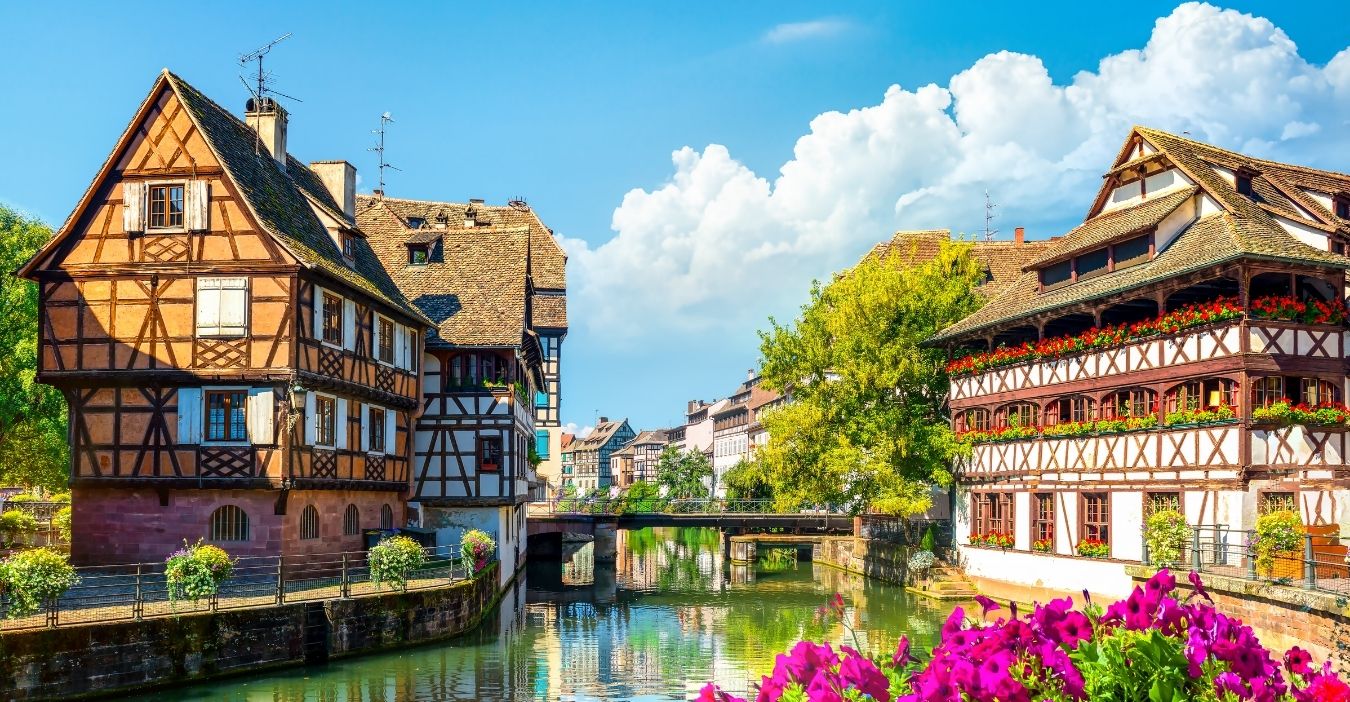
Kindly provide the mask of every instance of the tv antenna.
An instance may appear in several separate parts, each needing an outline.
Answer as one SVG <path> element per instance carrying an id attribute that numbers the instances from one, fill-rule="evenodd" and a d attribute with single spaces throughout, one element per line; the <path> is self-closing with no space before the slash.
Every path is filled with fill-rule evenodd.
<path id="1" fill-rule="evenodd" d="M 985 242 L 991 242 L 998 231 L 998 230 L 991 227 L 993 219 L 996 217 L 994 210 L 998 205 L 992 201 L 987 189 L 985 192 L 985 213 L 984 217 L 985 219 L 984 238 Z"/>
<path id="2" fill-rule="evenodd" d="M 253 85 L 241 74 L 240 79 L 253 98 L 253 103 L 257 109 L 262 110 L 267 94 L 274 95 L 302 103 L 301 99 L 276 91 L 268 86 L 268 82 L 272 77 L 272 73 L 264 71 L 263 60 L 273 47 L 292 36 L 289 32 L 251 52 L 239 56 L 238 60 L 241 67 L 247 67 L 249 62 L 256 61 L 257 70 Z M 255 155 L 260 152 L 260 135 L 255 135 Z"/>
<path id="3" fill-rule="evenodd" d="M 386 125 L 395 121 L 387 110 L 381 116 L 379 129 L 371 132 L 378 135 L 378 141 L 376 145 L 366 150 L 378 153 L 378 186 L 377 193 L 382 196 L 385 188 L 385 169 L 402 170 L 385 161 L 385 141 Z"/>

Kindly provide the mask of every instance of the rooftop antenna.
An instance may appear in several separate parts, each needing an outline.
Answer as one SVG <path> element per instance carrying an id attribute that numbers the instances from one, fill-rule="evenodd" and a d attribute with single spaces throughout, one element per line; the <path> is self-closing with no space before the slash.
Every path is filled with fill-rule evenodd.
<path id="1" fill-rule="evenodd" d="M 991 228 L 992 221 L 995 217 L 994 210 L 998 205 L 992 201 L 988 189 L 985 192 L 985 219 L 984 238 L 985 242 L 991 242 L 999 230 Z"/>
<path id="2" fill-rule="evenodd" d="M 378 141 L 375 146 L 368 148 L 368 151 L 376 152 L 378 156 L 378 186 L 377 193 L 382 196 L 385 188 L 385 169 L 402 170 L 384 161 L 386 124 L 395 122 L 388 110 L 381 115 L 380 128 L 371 132 L 378 135 Z"/>
<path id="3" fill-rule="evenodd" d="M 240 79 L 253 98 L 256 106 L 261 110 L 264 97 L 270 94 L 296 101 L 303 102 L 299 99 L 269 88 L 267 84 L 273 74 L 264 71 L 263 62 L 264 57 L 274 46 L 291 37 L 292 33 L 288 32 L 265 45 L 251 52 L 239 56 L 238 60 L 241 67 L 246 67 L 250 61 L 256 61 L 257 68 L 254 85 L 250 85 L 249 80 L 241 75 Z M 260 136 L 255 134 L 255 155 L 261 151 Z"/>

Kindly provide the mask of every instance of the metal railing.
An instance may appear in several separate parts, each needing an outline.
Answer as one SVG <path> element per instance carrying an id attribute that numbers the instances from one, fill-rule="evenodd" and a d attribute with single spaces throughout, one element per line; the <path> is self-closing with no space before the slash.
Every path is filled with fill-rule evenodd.
<path id="1" fill-rule="evenodd" d="M 564 497 L 545 502 L 539 502 L 531 504 L 531 512 L 536 514 L 559 515 L 620 515 L 643 514 L 676 515 L 778 515 L 785 514 L 809 516 L 814 515 L 839 515 L 848 514 L 844 509 L 826 507 L 785 512 L 775 508 L 773 500 L 718 498 L 686 498 L 680 499 L 654 498 L 607 497 L 597 498 Z"/>
<path id="2" fill-rule="evenodd" d="M 366 552 L 357 551 L 294 556 L 237 557 L 231 577 L 222 583 L 216 596 L 198 600 L 170 598 L 164 562 L 103 566 L 76 567 L 79 582 L 56 600 L 47 602 L 38 613 L 10 618 L 12 604 L 8 597 L 0 597 L 0 631 L 87 624 L 93 622 L 134 621 L 152 617 L 169 616 L 341 598 L 394 590 L 389 582 L 378 586 L 372 581 Z M 426 563 L 408 576 L 407 590 L 440 587 L 469 578 L 471 567 L 460 559 L 457 546 L 425 547 Z"/>
<path id="3" fill-rule="evenodd" d="M 919 546 L 929 529 L 933 529 L 934 545 L 939 549 L 949 548 L 953 543 L 952 521 L 937 519 L 906 519 L 886 515 L 872 514 L 861 515 L 861 529 L 860 536 L 907 546 Z"/>
<path id="4" fill-rule="evenodd" d="M 1203 525 L 1190 527 L 1190 540 L 1174 563 L 1160 563 L 1150 554 L 1147 539 L 1143 545 L 1143 562 L 1148 565 L 1170 565 L 1200 572 L 1258 581 L 1264 581 L 1341 595 L 1350 595 L 1350 537 L 1340 535 L 1337 525 L 1307 527 L 1307 532 L 1299 537 L 1299 546 L 1289 550 L 1278 550 L 1271 553 L 1268 562 L 1263 562 L 1256 549 L 1256 533 L 1251 530 L 1239 530 L 1220 525 Z"/>

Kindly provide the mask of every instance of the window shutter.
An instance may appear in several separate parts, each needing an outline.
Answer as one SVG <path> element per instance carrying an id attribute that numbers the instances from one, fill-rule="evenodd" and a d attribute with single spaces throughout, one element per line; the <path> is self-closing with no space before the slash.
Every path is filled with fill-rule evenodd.
<path id="1" fill-rule="evenodd" d="M 354 349 L 355 341 L 356 315 L 356 308 L 354 300 L 348 299 L 343 299 L 343 312 L 342 347 L 349 350 Z"/>
<path id="2" fill-rule="evenodd" d="M 335 448 L 340 450 L 348 448 L 347 439 L 348 419 L 347 400 L 339 397 L 336 401 L 335 434 Z"/>
<path id="3" fill-rule="evenodd" d="M 271 445 L 275 443 L 273 426 L 275 410 L 274 395 L 272 387 L 264 388 L 250 388 L 249 393 L 249 404 L 247 410 L 247 418 L 249 439 L 252 444 L 259 445 Z"/>
<path id="4" fill-rule="evenodd" d="M 122 181 L 124 228 L 125 232 L 143 232 L 146 227 L 146 187 L 145 183 Z"/>
<path id="5" fill-rule="evenodd" d="M 394 331 L 393 348 L 393 361 L 396 367 L 406 369 L 405 356 L 405 350 L 406 340 L 403 332 L 404 326 L 396 324 L 393 327 Z"/>
<path id="6" fill-rule="evenodd" d="M 369 440 L 369 411 L 370 407 L 368 403 L 362 403 L 360 414 L 360 450 L 367 453 L 370 449 Z"/>
<path id="7" fill-rule="evenodd" d="M 312 287 L 314 291 L 313 308 L 313 338 L 317 340 L 322 340 L 323 336 L 323 309 L 324 289 L 316 285 Z"/>
<path id="8" fill-rule="evenodd" d="M 188 182 L 186 187 L 185 220 L 186 228 L 190 231 L 205 231 L 209 229 L 209 182 L 205 180 L 193 180 Z"/>
<path id="9" fill-rule="evenodd" d="M 220 301 L 222 292 L 219 288 L 219 279 L 197 279 L 197 334 L 202 335 L 211 335 L 218 334 L 220 330 Z"/>
<path id="10" fill-rule="evenodd" d="M 233 284 L 219 291 L 220 301 L 218 314 L 219 318 L 220 333 L 242 335 L 247 333 L 248 294 L 247 279 L 237 279 L 225 282 Z"/>
<path id="11" fill-rule="evenodd" d="M 202 389 L 195 387 L 180 387 L 177 392 L 178 444 L 189 445 L 195 445 L 201 443 L 201 433 Z"/>
<path id="12" fill-rule="evenodd" d="M 384 440 L 385 444 L 384 453 L 387 455 L 398 455 L 396 440 L 396 413 L 391 409 L 386 409 L 385 416 L 385 429 Z"/>
<path id="13" fill-rule="evenodd" d="M 305 444 L 311 446 L 315 444 L 317 433 L 316 399 L 313 391 L 306 392 L 305 409 Z"/>

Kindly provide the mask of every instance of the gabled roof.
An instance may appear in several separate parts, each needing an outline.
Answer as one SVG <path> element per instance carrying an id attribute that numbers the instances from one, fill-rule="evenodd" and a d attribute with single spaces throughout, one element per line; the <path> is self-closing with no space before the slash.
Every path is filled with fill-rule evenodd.
<path id="1" fill-rule="evenodd" d="M 583 438 L 578 440 L 574 446 L 574 450 L 580 451 L 589 450 L 597 450 L 607 444 L 620 429 L 627 424 L 626 418 L 599 423 L 590 434 Z"/>
<path id="2" fill-rule="evenodd" d="M 981 290 L 987 295 L 991 295 L 1017 278 L 1024 264 L 1041 253 L 1052 242 L 1048 241 L 973 241 L 971 245 L 972 256 L 983 265 L 987 273 L 987 281 Z M 863 259 L 876 257 L 883 258 L 899 257 L 905 265 L 919 265 L 936 258 L 943 243 L 951 240 L 950 229 L 931 230 L 904 230 L 896 232 L 890 240 L 876 244 Z"/>
<path id="3" fill-rule="evenodd" d="M 628 445 L 633 446 L 648 444 L 663 444 L 667 441 L 666 430 L 644 430 L 637 435 Z"/>
<path id="4" fill-rule="evenodd" d="M 173 90 L 184 110 L 239 192 L 243 204 L 266 232 L 305 266 L 352 287 L 422 323 L 429 322 L 401 294 L 368 247 L 357 238 L 353 263 L 348 265 L 336 243 L 315 212 L 316 207 L 338 222 L 348 222 L 319 177 L 307 166 L 287 153 L 287 169 L 280 169 L 270 153 L 256 149 L 256 133 L 250 127 L 181 78 L 166 69 L 159 76 L 146 101 L 77 208 L 50 243 L 24 268 L 24 274 L 69 232 L 94 189 L 108 175 L 121 149 L 145 117 L 146 107 L 165 87 Z"/>
<path id="5" fill-rule="evenodd" d="M 1092 218 L 1072 230 L 1068 234 L 1045 247 L 1040 255 L 1024 264 L 1024 269 L 1039 268 L 1056 261 L 1065 259 L 1077 253 L 1096 249 L 1104 245 L 1153 228 L 1193 196 L 1199 190 L 1194 185 L 1145 201 L 1140 205 L 1113 210 Z"/>
<path id="6" fill-rule="evenodd" d="M 406 297 L 429 317 L 436 327 L 426 342 L 431 347 L 521 347 L 527 332 L 526 305 L 527 286 L 526 267 L 529 231 L 527 227 L 485 227 L 470 229 L 410 229 L 386 199 L 358 198 L 357 220 L 375 254 Z M 431 245 L 427 264 L 409 265 L 406 245 L 411 238 Z"/>

